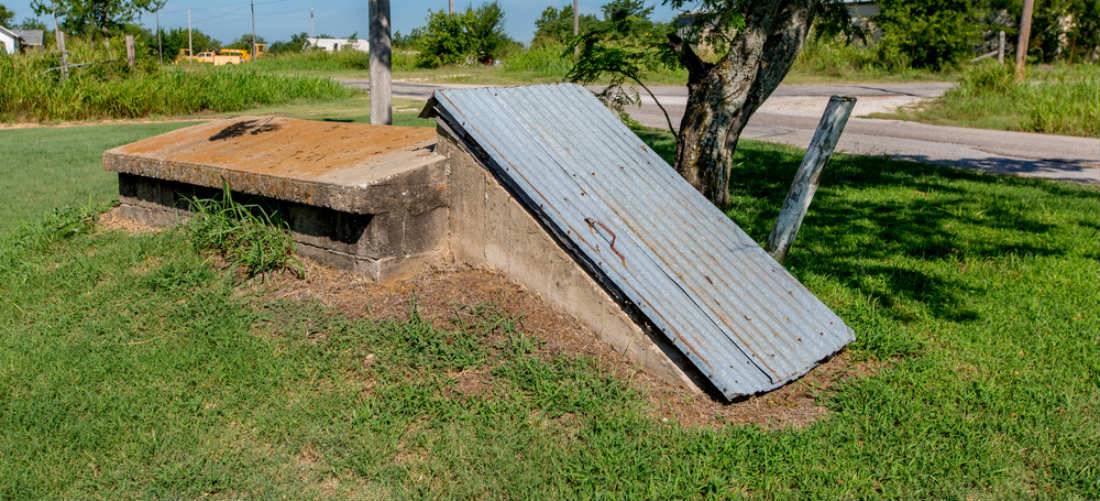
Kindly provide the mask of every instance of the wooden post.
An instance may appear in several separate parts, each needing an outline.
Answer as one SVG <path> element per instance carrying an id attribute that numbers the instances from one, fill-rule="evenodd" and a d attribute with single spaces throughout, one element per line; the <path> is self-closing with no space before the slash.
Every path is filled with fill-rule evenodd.
<path id="1" fill-rule="evenodd" d="M 60 55 L 61 68 L 60 66 L 61 78 L 63 81 L 67 79 L 68 73 L 67 51 L 66 50 L 64 33 L 59 29 L 58 20 L 57 22 L 56 12 L 53 12 L 53 20 L 55 35 L 55 39 Z"/>
<path id="2" fill-rule="evenodd" d="M 1005 33 L 1002 29 L 999 33 L 998 46 L 998 51 L 997 56 L 999 64 L 1003 65 L 1005 61 L 1006 37 Z"/>
<path id="3" fill-rule="evenodd" d="M 390 4 L 389 0 L 370 0 L 369 5 L 370 27 L 369 26 L 370 77 L 371 123 L 388 125 L 392 124 L 391 67 L 391 37 Z"/>
<path id="4" fill-rule="evenodd" d="M 1016 80 L 1023 80 L 1026 74 L 1026 60 L 1029 44 L 1033 12 L 1034 8 L 1034 0 L 1024 0 L 1023 12 L 1021 18 L 1020 25 L 1020 29 L 1016 51 Z"/>
<path id="5" fill-rule="evenodd" d="M 61 62 L 60 72 L 62 80 L 67 79 L 69 71 L 68 65 L 67 52 L 65 42 L 65 37 L 64 32 L 55 28 L 55 37 L 60 54 Z"/>
<path id="6" fill-rule="evenodd" d="M 454 15 L 455 13 L 455 1 L 453 0 L 449 0 L 449 15 Z"/>
<path id="7" fill-rule="evenodd" d="M 831 97 L 794 179 L 779 215 L 776 224 L 767 241 L 767 250 L 778 262 L 783 262 L 789 249 L 796 237 L 819 183 L 821 172 L 831 156 L 844 129 L 856 101 L 855 97 Z"/>
<path id="8" fill-rule="evenodd" d="M 131 35 L 127 35 L 125 38 L 126 53 L 127 57 L 127 61 L 129 69 L 133 70 L 135 66 L 135 52 L 134 37 Z"/>

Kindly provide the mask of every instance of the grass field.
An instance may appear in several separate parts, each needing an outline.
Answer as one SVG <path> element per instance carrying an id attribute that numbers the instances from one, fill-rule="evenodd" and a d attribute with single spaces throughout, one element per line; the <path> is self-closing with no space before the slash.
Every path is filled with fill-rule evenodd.
<path id="1" fill-rule="evenodd" d="M 34 51 L 15 57 L 0 55 L 0 122 L 40 122 L 176 116 L 201 112 L 236 112 L 259 106 L 283 104 L 303 100 L 330 100 L 350 97 L 358 93 L 326 78 L 277 75 L 255 71 L 250 67 L 194 65 L 184 66 L 162 66 L 150 59 L 139 59 L 133 68 L 127 66 L 122 40 L 115 38 L 110 48 L 73 37 L 69 45 L 70 61 L 80 61 L 83 65 L 73 68 L 66 79 L 58 73 L 59 55 L 51 51 Z"/>
<path id="2" fill-rule="evenodd" d="M 858 337 L 846 356 L 872 369 L 817 392 L 828 414 L 806 428 L 769 430 L 753 426 L 685 426 L 656 417 L 640 389 L 601 372 L 583 356 L 540 357 L 510 319 L 487 313 L 465 327 L 443 332 L 412 314 L 405 322 L 351 318 L 315 303 L 261 296 L 194 250 L 181 232 L 131 234 L 94 227 L 81 210 L 48 214 L 58 206 L 103 206 L 111 201 L 114 179 L 99 167 L 103 149 L 180 125 L 153 124 L 0 131 L 0 249 L 0 499 L 53 498 L 647 498 L 813 498 L 1090 499 L 1100 495 L 1100 191 L 1071 185 L 998 177 L 870 158 L 840 157 L 830 165 L 789 261 L 790 269 L 854 328 Z M 730 215 L 757 239 L 765 237 L 800 156 L 795 150 L 744 142 L 738 156 Z M 486 390 L 472 396 L 456 390 L 458 373 L 481 370 L 491 375 Z M 671 140 L 658 132 L 643 136 L 668 156 Z"/>
<path id="3" fill-rule="evenodd" d="M 415 63 L 415 51 L 396 50 L 394 60 L 394 78 L 401 80 L 440 83 L 490 84 L 496 85 L 562 82 L 573 63 L 570 59 L 561 57 L 565 48 L 561 46 L 542 46 L 520 50 L 505 55 L 499 66 L 469 65 L 457 65 L 438 68 L 418 68 Z M 911 69 L 898 70 L 883 67 L 877 60 L 873 50 L 835 42 L 810 39 L 784 81 L 791 83 L 865 82 L 931 80 L 941 81 L 957 79 L 957 71 L 932 72 L 927 70 Z M 256 66 L 258 70 L 284 75 L 318 77 L 367 79 L 369 75 L 367 54 L 349 52 L 333 54 L 314 52 L 310 53 L 270 56 L 259 61 Z M 659 68 L 644 73 L 643 79 L 647 84 L 664 85 L 687 85 L 687 72 L 681 69 Z"/>
<path id="4" fill-rule="evenodd" d="M 1081 64 L 1029 68 L 1028 80 L 1021 83 L 1014 82 L 1010 67 L 988 64 L 973 68 L 963 74 L 958 87 L 947 92 L 943 97 L 917 109 L 903 110 L 882 117 L 914 120 L 936 124 L 1096 137 L 1100 137 L 1100 65 Z"/>

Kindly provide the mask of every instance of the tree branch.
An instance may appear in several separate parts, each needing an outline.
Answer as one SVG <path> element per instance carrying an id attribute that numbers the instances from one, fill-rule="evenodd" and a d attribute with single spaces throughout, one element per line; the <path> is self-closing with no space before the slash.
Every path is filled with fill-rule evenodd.
<path id="1" fill-rule="evenodd" d="M 685 42 L 682 37 L 674 33 L 668 33 L 667 35 L 669 46 L 678 57 L 681 63 L 689 71 L 689 77 L 694 77 L 703 74 L 709 70 L 711 65 L 702 60 L 695 52 L 692 48 L 690 44 Z"/>
<path id="2" fill-rule="evenodd" d="M 634 76 L 629 77 L 637 84 L 647 92 L 664 115 L 670 133 L 675 137 L 677 134 L 669 114 L 665 107 L 660 102 L 655 95 L 646 85 L 642 83 L 640 79 Z"/>

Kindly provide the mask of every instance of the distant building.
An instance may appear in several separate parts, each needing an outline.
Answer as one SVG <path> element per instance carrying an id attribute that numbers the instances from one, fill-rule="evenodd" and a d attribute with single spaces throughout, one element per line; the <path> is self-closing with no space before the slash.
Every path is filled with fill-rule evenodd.
<path id="1" fill-rule="evenodd" d="M 21 49 L 21 38 L 17 33 L 2 26 L 0 26 L 0 46 L 6 54 L 17 54 Z"/>
<path id="2" fill-rule="evenodd" d="M 21 39 L 21 45 L 23 50 L 32 49 L 40 49 L 44 47 L 44 30 L 21 30 L 17 29 L 12 31 L 18 35 Z"/>
<path id="3" fill-rule="evenodd" d="M 30 49 L 42 48 L 44 35 L 42 30 L 25 30 L 9 29 L 0 25 L 0 47 L 6 54 L 15 54 Z"/>
<path id="4" fill-rule="evenodd" d="M 355 50 L 363 52 L 369 52 L 369 44 L 367 40 L 339 38 L 322 38 L 314 37 L 306 39 L 309 47 L 323 50 L 329 52 L 336 52 L 342 50 Z"/>
<path id="5" fill-rule="evenodd" d="M 869 19 L 878 15 L 881 11 L 879 6 L 877 0 L 842 0 L 849 12 L 849 14 L 853 19 L 860 20 Z"/>

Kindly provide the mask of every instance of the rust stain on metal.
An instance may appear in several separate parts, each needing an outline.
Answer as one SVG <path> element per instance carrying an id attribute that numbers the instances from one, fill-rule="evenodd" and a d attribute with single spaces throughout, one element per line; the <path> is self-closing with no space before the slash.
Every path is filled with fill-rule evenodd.
<path id="1" fill-rule="evenodd" d="M 610 249 L 618 256 L 623 265 L 626 266 L 626 259 L 615 246 L 617 239 L 616 233 L 603 223 L 592 218 L 585 218 L 585 221 L 591 230 L 595 231 L 595 226 L 599 226 L 611 236 L 611 240 L 609 244 Z"/>

